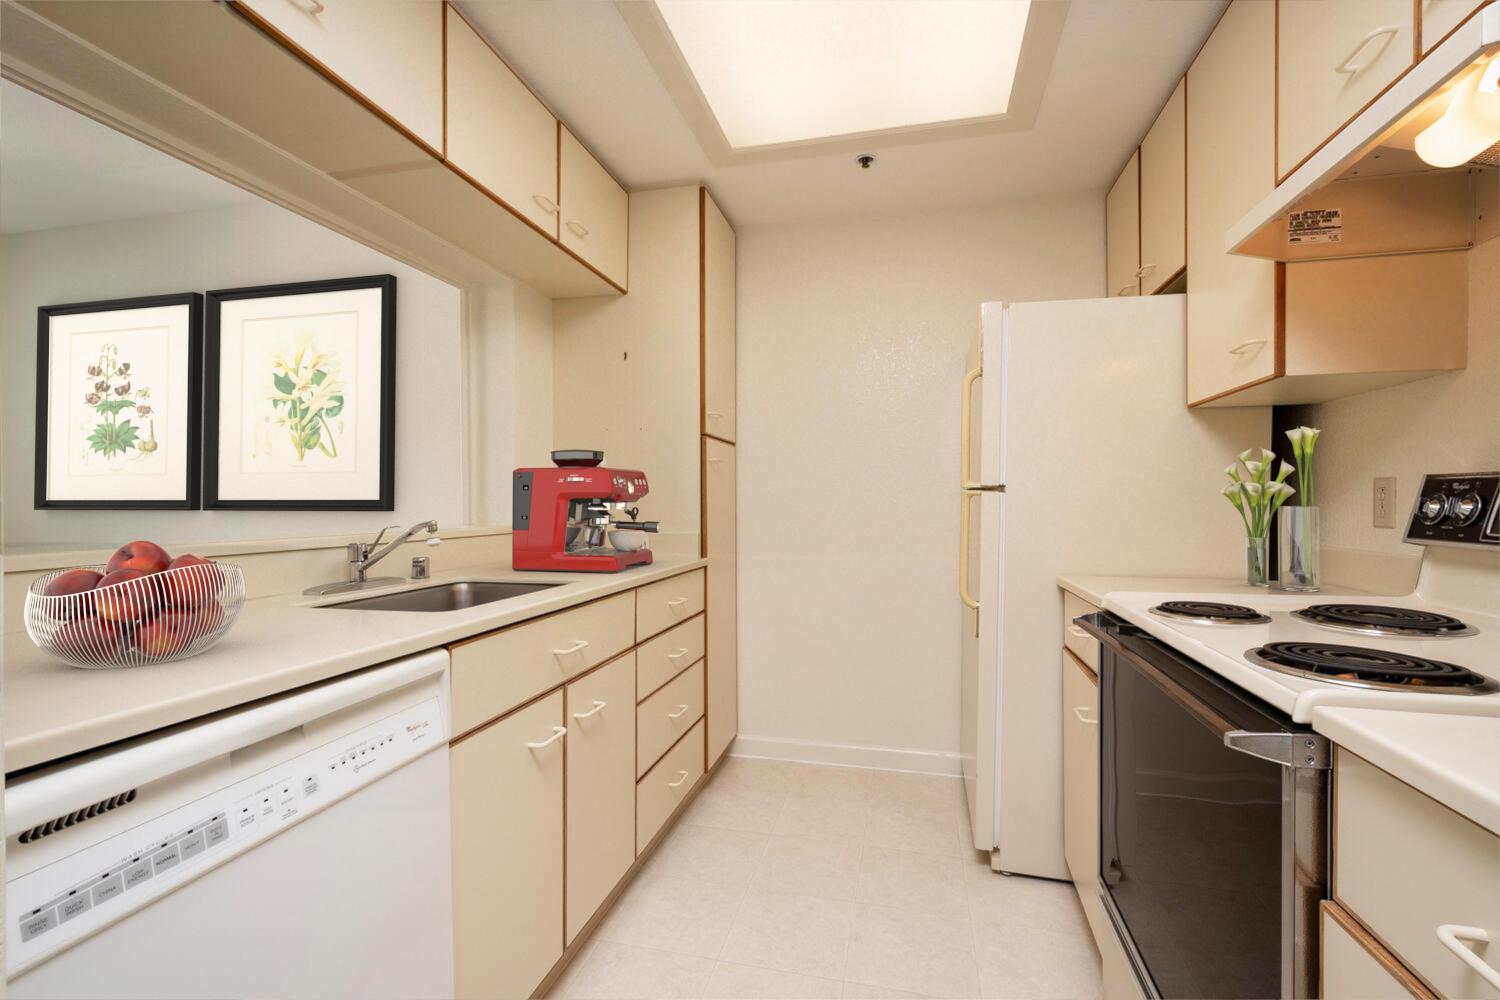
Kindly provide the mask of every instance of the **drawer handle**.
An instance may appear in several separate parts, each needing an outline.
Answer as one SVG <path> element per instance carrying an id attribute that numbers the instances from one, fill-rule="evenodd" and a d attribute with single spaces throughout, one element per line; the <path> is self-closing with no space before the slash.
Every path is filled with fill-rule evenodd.
<path id="1" fill-rule="evenodd" d="M 1401 24 L 1389 24 L 1374 29 L 1367 33 L 1356 45 L 1344 61 L 1336 67 L 1336 72 L 1342 74 L 1353 75 L 1362 71 L 1370 65 L 1373 59 L 1357 64 L 1352 61 L 1373 41 L 1384 36 L 1392 36 L 1401 29 Z M 1385 46 L 1379 51 L 1383 53 Z"/>
<path id="2" fill-rule="evenodd" d="M 689 775 L 689 771 L 683 770 L 678 772 L 678 778 L 676 781 L 668 783 L 667 787 L 674 789 L 678 788 L 686 782 Z"/>
<path id="3" fill-rule="evenodd" d="M 1077 625 L 1070 624 L 1066 630 L 1073 636 L 1081 640 L 1087 640 L 1092 638 L 1087 632 Z"/>
<path id="4" fill-rule="evenodd" d="M 607 703 L 602 700 L 594 700 L 590 709 L 584 712 L 573 714 L 573 719 L 578 720 L 586 719 L 596 715 L 606 707 Z"/>
<path id="5" fill-rule="evenodd" d="M 580 223 L 574 220 L 568 220 L 566 224 L 569 230 L 577 236 L 581 238 L 586 238 L 589 234 L 589 230 Z"/>
<path id="6" fill-rule="evenodd" d="M 1251 351 L 1252 348 L 1262 347 L 1268 342 L 1264 339 L 1250 339 L 1242 342 L 1228 349 L 1228 353 L 1237 356 L 1243 356 Z"/>
<path id="7" fill-rule="evenodd" d="M 676 712 L 667 713 L 667 718 L 675 720 L 683 716 L 688 711 L 690 706 L 686 704 L 680 704 Z"/>
<path id="8" fill-rule="evenodd" d="M 687 597 L 680 597 L 666 602 L 666 606 L 674 611 L 688 602 L 689 598 Z"/>
<path id="9" fill-rule="evenodd" d="M 538 194 L 534 194 L 533 198 L 537 205 L 543 209 L 548 215 L 557 214 L 559 209 L 557 203 L 545 196 Z"/>
<path id="10" fill-rule="evenodd" d="M 315 16 L 324 12 L 326 8 L 325 4 L 319 0 L 292 0 L 293 4 L 307 14 Z"/>
<path id="11" fill-rule="evenodd" d="M 688 647 L 681 647 L 667 654 L 666 655 L 668 659 L 674 661 L 678 660 L 691 651 Z"/>
<path id="12" fill-rule="evenodd" d="M 706 416 L 715 419 L 721 419 L 724 417 L 724 413 L 716 411 L 706 411 Z"/>
<path id="13" fill-rule="evenodd" d="M 561 649 L 553 649 L 554 656 L 561 657 L 570 655 L 581 651 L 589 646 L 589 641 L 580 639 L 568 647 Z"/>
<path id="14" fill-rule="evenodd" d="M 1135 294 L 1138 295 L 1139 291 L 1138 287 L 1134 284 L 1125 284 L 1127 285 L 1122 285 L 1115 295 L 1119 296 L 1123 296 Z"/>
<path id="15" fill-rule="evenodd" d="M 554 726 L 552 729 L 552 735 L 543 741 L 529 742 L 525 745 L 532 750 L 538 750 L 546 748 L 561 739 L 567 732 L 566 727 L 560 726 Z"/>
<path id="16" fill-rule="evenodd" d="M 1089 725 L 1098 725 L 1099 721 L 1097 718 L 1089 718 L 1087 714 L 1089 710 L 1087 706 L 1073 706 L 1073 712 L 1080 722 Z"/>
<path id="17" fill-rule="evenodd" d="M 1463 942 L 1469 941 L 1481 943 L 1490 943 L 1490 934 L 1483 928 L 1462 925 L 1444 924 L 1435 929 L 1437 936 L 1441 943 L 1459 958 L 1492 987 L 1500 990 L 1500 972 L 1482 959 Z"/>
<path id="18" fill-rule="evenodd" d="M 1157 265 L 1153 263 L 1144 264 L 1136 271 L 1136 275 L 1138 278 L 1143 277 L 1152 272 L 1156 269 Z"/>

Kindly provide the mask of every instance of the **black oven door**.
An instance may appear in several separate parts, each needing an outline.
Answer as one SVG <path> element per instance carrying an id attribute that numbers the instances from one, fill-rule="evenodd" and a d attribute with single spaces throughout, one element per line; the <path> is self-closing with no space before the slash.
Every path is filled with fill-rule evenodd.
<path id="1" fill-rule="evenodd" d="M 1322 738 L 1295 726 L 1290 719 L 1130 624 L 1102 613 L 1078 621 L 1101 640 L 1100 876 L 1104 903 L 1145 991 L 1166 998 L 1253 998 L 1316 995 L 1318 901 L 1326 895 L 1327 744 Z"/>

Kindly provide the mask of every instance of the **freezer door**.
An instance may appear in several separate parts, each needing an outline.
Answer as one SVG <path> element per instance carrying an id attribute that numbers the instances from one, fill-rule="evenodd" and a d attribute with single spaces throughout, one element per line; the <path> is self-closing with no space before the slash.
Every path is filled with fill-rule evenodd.
<path id="1" fill-rule="evenodd" d="M 960 755 L 970 826 L 975 849 L 987 851 L 996 848 L 997 766 L 996 759 L 999 679 L 1000 565 L 1004 494 L 996 491 L 965 490 L 960 494 L 960 560 L 959 591 L 962 628 Z"/>

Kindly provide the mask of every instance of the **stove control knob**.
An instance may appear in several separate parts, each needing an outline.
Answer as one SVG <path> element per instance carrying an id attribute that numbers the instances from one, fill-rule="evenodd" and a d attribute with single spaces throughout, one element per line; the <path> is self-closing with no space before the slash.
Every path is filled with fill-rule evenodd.
<path id="1" fill-rule="evenodd" d="M 1448 508 L 1448 502 L 1446 497 L 1441 494 L 1434 494 L 1422 498 L 1418 507 L 1417 516 L 1422 523 L 1429 526 L 1437 523 L 1446 515 Z"/>
<path id="2" fill-rule="evenodd" d="M 1465 527 L 1475 522 L 1479 517 L 1482 507 L 1482 499 L 1478 494 L 1471 492 L 1464 495 L 1454 498 L 1450 505 L 1449 518 L 1455 526 Z"/>

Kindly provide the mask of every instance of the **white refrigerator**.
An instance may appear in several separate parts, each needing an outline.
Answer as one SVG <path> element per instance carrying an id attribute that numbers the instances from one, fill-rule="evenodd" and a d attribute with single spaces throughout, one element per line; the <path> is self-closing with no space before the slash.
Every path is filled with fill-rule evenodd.
<path id="1" fill-rule="evenodd" d="M 1063 853 L 1061 740 L 1062 598 L 1056 582 L 1059 574 L 1238 577 L 1246 570 L 1241 520 L 1221 495 L 1225 468 L 1241 450 L 1270 445 L 1270 407 L 1187 408 L 1185 298 L 1179 294 L 1158 296 L 983 305 L 975 355 L 963 383 L 959 585 L 963 629 L 960 738 L 963 776 L 975 848 L 989 852 L 996 871 L 1068 879 Z"/>

